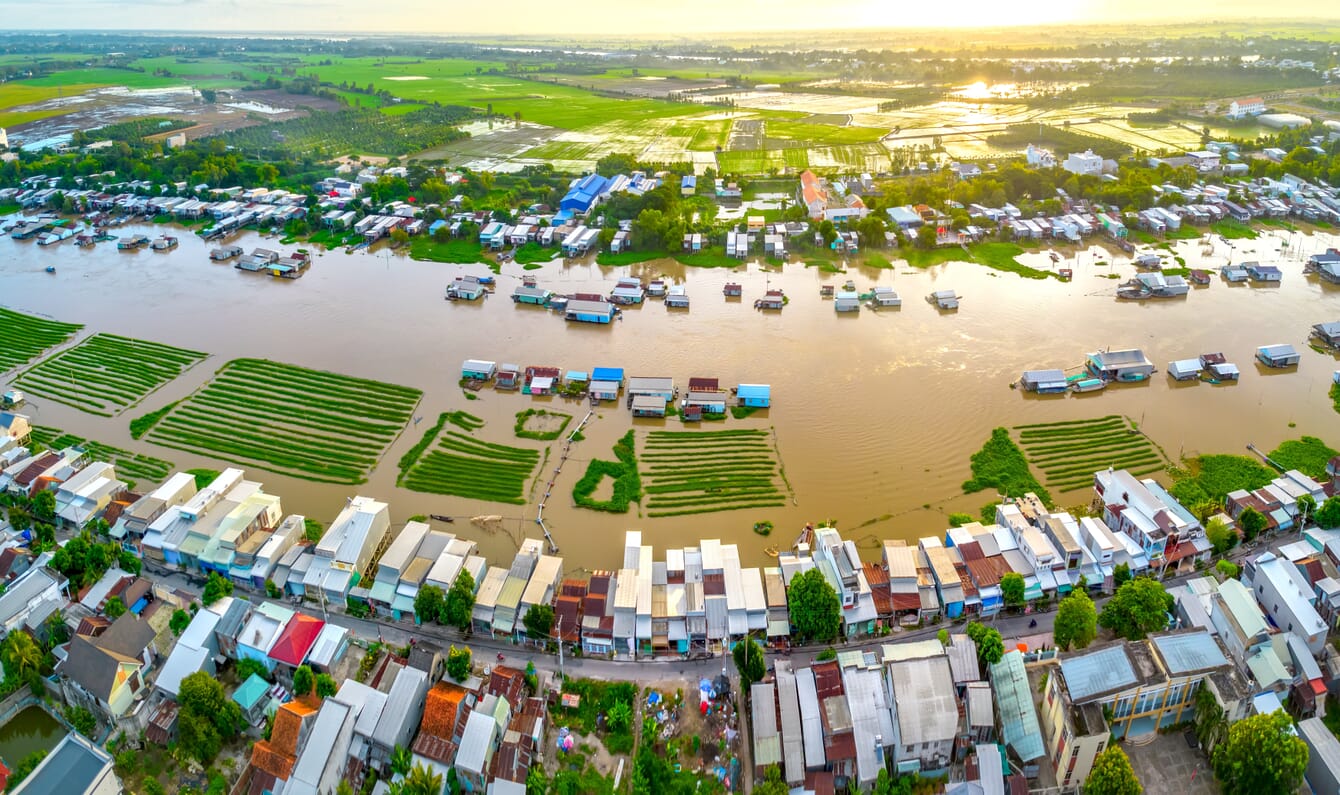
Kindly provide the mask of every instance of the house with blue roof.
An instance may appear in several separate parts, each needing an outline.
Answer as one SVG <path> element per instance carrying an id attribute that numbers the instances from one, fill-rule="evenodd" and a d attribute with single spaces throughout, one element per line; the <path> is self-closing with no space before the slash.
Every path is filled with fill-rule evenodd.
<path id="1" fill-rule="evenodd" d="M 624 369 L 615 367 L 594 367 L 590 376 L 592 381 L 611 381 L 621 385 L 624 379 Z"/>
<path id="2" fill-rule="evenodd" d="M 560 202 L 560 210 L 572 214 L 584 214 L 589 212 L 601 198 L 609 192 L 610 181 L 606 178 L 597 174 L 590 174 L 575 181 Z"/>
<path id="3" fill-rule="evenodd" d="M 693 196 L 696 192 L 696 176 L 692 175 L 684 175 L 681 180 L 681 195 L 686 196 Z"/>
<path id="4" fill-rule="evenodd" d="M 766 408 L 770 407 L 770 385 L 762 384 L 739 384 L 736 393 L 740 404 L 747 407 Z"/>

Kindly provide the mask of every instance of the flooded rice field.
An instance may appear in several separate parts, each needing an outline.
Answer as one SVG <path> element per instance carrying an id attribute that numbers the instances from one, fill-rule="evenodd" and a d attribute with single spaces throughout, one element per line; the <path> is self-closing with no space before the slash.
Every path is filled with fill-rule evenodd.
<path id="1" fill-rule="evenodd" d="M 682 391 L 691 375 L 771 385 L 773 408 L 747 418 L 707 426 L 770 430 L 794 500 L 784 507 L 666 518 L 597 513 L 572 506 L 571 491 L 590 458 L 615 459 L 610 447 L 629 430 L 681 429 L 679 420 L 633 420 L 623 404 L 602 403 L 553 487 L 544 515 L 571 568 L 616 568 L 622 531 L 637 527 L 658 548 L 715 536 L 738 542 L 745 557 L 758 564 L 771 544 L 786 547 L 804 522 L 831 519 L 873 555 L 873 539 L 940 534 L 950 511 L 975 511 L 995 495 L 961 493 L 970 458 L 996 426 L 1126 414 L 1170 455 L 1240 451 L 1250 441 L 1268 450 L 1282 439 L 1310 433 L 1335 442 L 1340 421 L 1326 393 L 1338 361 L 1305 346 L 1311 324 L 1340 319 L 1340 291 L 1301 274 L 1306 256 L 1337 244 L 1336 237 L 1271 230 L 1255 240 L 1180 241 L 1174 249 L 1193 268 L 1249 259 L 1280 264 L 1284 282 L 1271 289 L 1215 282 L 1183 298 L 1139 303 L 1116 300 L 1116 286 L 1135 272 L 1129 261 L 1096 248 L 1065 251 L 1058 265 L 1043 250 L 1020 258 L 1037 268 L 1073 267 L 1073 281 L 1032 281 L 964 262 L 922 270 L 853 268 L 843 275 L 792 264 L 771 273 L 752 263 L 737 270 L 689 268 L 668 260 L 621 268 L 557 261 L 528 272 L 555 293 L 608 292 L 617 276 L 662 277 L 686 286 L 692 309 L 671 311 L 654 298 L 608 326 L 572 324 L 541 308 L 514 305 L 509 296 L 524 271 L 515 262 L 504 265 L 494 294 L 479 302 L 445 302 L 442 290 L 457 273 L 487 274 L 487 268 L 413 261 L 399 252 L 321 253 L 305 277 L 294 282 L 247 273 L 207 260 L 208 245 L 187 233 L 172 253 L 118 252 L 112 242 L 89 249 L 0 240 L 0 305 L 87 325 L 84 333 L 109 332 L 210 352 L 212 356 L 117 417 L 103 419 L 45 399 L 28 405 L 35 422 L 188 467 L 223 463 L 129 437 L 127 421 L 192 393 L 230 358 L 259 357 L 415 387 L 425 392 L 412 424 L 390 447 L 367 483 L 357 487 L 320 484 L 250 468 L 249 475 L 283 498 L 285 509 L 329 521 L 355 492 L 390 501 L 397 524 L 414 514 L 501 515 L 505 532 L 485 534 L 458 519 L 455 532 L 476 532 L 485 555 L 507 556 L 521 534 L 538 534 L 534 520 L 543 480 L 524 507 L 415 493 L 396 485 L 396 463 L 443 411 L 467 410 L 487 423 L 474 436 L 498 444 L 552 448 L 546 478 L 558 457 L 558 444 L 515 439 L 515 413 L 534 406 L 584 416 L 587 404 L 484 390 L 474 401 L 457 385 L 462 360 L 474 358 L 587 371 L 596 366 L 624 367 L 628 376 L 673 376 Z M 1141 346 L 1160 369 L 1151 382 L 1081 396 L 1036 398 L 1010 388 L 1023 369 L 1078 367 L 1087 351 Z M 1173 383 L 1163 371 L 1169 361 L 1220 350 L 1244 370 L 1237 384 Z M 850 280 L 863 292 L 873 285 L 892 285 L 904 299 L 900 309 L 837 314 L 819 288 Z M 1257 346 L 1292 342 L 1304 358 L 1296 369 L 1270 372 L 1253 363 Z M 760 313 L 751 304 L 769 288 L 783 288 L 791 301 L 781 313 Z M 922 299 L 933 290 L 955 290 L 963 299 L 957 313 L 941 313 Z M 724 300 L 721 287 L 729 280 L 743 284 L 743 300 Z M 766 518 L 778 528 L 770 539 L 753 535 L 751 525 Z M 291 250 L 247 233 L 233 243 Z M 1055 495 L 1063 505 L 1087 501 L 1086 491 Z M 117 234 L 161 233 L 148 225 L 123 227 Z"/>

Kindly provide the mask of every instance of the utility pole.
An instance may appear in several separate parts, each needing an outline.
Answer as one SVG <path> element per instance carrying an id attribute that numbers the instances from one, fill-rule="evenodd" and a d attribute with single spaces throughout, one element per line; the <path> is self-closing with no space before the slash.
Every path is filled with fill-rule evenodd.
<path id="1" fill-rule="evenodd" d="M 558 643 L 558 659 L 560 671 L 560 679 L 565 681 L 564 665 L 563 644 L 561 628 L 562 628 L 562 616 L 558 618 L 555 635 Z"/>

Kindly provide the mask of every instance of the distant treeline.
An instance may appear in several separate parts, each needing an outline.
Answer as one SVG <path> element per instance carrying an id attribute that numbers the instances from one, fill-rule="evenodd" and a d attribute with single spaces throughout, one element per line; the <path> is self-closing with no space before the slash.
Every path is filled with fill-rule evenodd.
<path id="1" fill-rule="evenodd" d="M 1117 159 L 1131 152 L 1131 147 L 1116 141 L 1062 128 L 1033 124 L 1010 125 L 1004 132 L 988 136 L 986 141 L 990 146 L 1001 149 L 1021 149 L 1031 144 L 1053 149 L 1060 159 L 1068 152 L 1090 150 L 1106 159 Z"/>

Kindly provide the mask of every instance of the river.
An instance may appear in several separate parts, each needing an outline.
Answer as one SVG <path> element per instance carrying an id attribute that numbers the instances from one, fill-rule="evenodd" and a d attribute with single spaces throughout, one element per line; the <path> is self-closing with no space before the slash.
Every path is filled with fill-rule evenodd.
<path id="1" fill-rule="evenodd" d="M 738 542 L 748 564 L 762 564 L 766 545 L 787 546 L 804 522 L 830 519 L 872 555 L 880 538 L 942 535 L 949 511 L 975 511 L 995 495 L 962 495 L 970 458 L 996 426 L 1126 414 L 1173 457 L 1200 452 L 1240 452 L 1249 441 L 1268 449 L 1283 439 L 1308 434 L 1340 442 L 1340 420 L 1326 395 L 1337 360 L 1306 348 L 1311 324 L 1340 319 L 1340 290 L 1300 273 L 1307 255 L 1337 244 L 1335 236 L 1268 230 L 1258 240 L 1215 241 L 1207 257 L 1196 239 L 1175 244 L 1190 266 L 1252 260 L 1280 263 L 1285 277 L 1278 287 L 1231 286 L 1218 279 L 1185 298 L 1141 303 L 1118 302 L 1110 272 L 1133 275 L 1129 261 L 1096 248 L 1066 254 L 1073 281 L 1033 281 L 968 263 L 833 274 L 791 263 L 783 272 L 690 268 L 665 260 L 620 269 L 558 261 L 533 272 L 541 285 L 562 293 L 609 290 L 617 275 L 664 276 L 686 285 L 694 306 L 688 311 L 668 311 L 655 299 L 610 326 L 570 324 L 541 309 L 513 305 L 508 297 L 524 270 L 514 263 L 505 264 L 494 295 L 477 303 L 443 301 L 443 288 L 458 273 L 485 274 L 486 268 L 413 261 L 401 252 L 322 253 L 304 278 L 290 283 L 207 261 L 208 244 L 185 232 L 173 253 L 119 252 L 111 242 L 89 249 L 0 240 L 0 304 L 105 331 L 210 351 L 214 356 L 115 419 L 99 418 L 41 398 L 27 408 L 36 422 L 192 467 L 223 463 L 128 438 L 127 420 L 191 393 L 231 357 L 258 356 L 421 388 L 423 429 L 442 411 L 464 409 L 488 421 L 476 435 L 493 442 L 535 444 L 512 439 L 513 414 L 541 400 L 488 390 L 471 402 L 457 385 L 461 360 L 473 358 L 584 370 L 619 365 L 630 375 L 671 375 L 683 389 L 689 376 L 717 376 L 725 384 L 771 383 L 773 408 L 717 427 L 773 428 L 796 504 L 783 508 L 656 519 L 575 509 L 567 496 L 589 457 L 612 458 L 611 444 L 631 426 L 679 428 L 679 421 L 632 420 L 624 407 L 604 403 L 556 484 L 544 514 L 570 570 L 619 567 L 623 530 L 638 528 L 657 550 L 711 536 Z M 519 534 L 536 534 L 535 505 L 515 507 L 416 493 L 395 486 L 396 462 L 421 433 L 411 426 L 391 447 L 368 483 L 358 487 L 316 484 L 251 468 L 247 474 L 284 499 L 284 508 L 329 522 L 355 492 L 388 500 L 396 525 L 415 514 L 501 514 L 510 533 L 477 536 L 490 562 L 506 565 Z M 1160 370 L 1150 383 L 1081 396 L 1038 399 L 1009 388 L 1024 369 L 1078 366 L 1086 353 L 1104 347 L 1142 347 Z M 1221 350 L 1244 371 L 1237 385 L 1173 384 L 1163 372 L 1169 361 Z M 893 285 L 904 299 L 902 309 L 839 315 L 818 289 L 851 278 L 863 292 L 875 283 Z M 1253 362 L 1258 345 L 1292 342 L 1304 356 L 1297 370 L 1269 372 Z M 782 313 L 757 313 L 751 304 L 768 286 L 784 288 L 791 301 Z M 922 299 L 936 289 L 953 289 L 963 297 L 960 311 L 943 315 Z M 744 284 L 744 301 L 726 302 L 720 290 L 727 280 Z M 750 527 L 765 518 L 778 528 L 770 539 L 755 536 Z M 292 250 L 248 233 L 235 242 Z M 1021 258 L 1034 267 L 1055 268 L 1043 252 Z M 1055 495 L 1063 505 L 1088 501 L 1082 491 Z M 165 229 L 144 224 L 117 230 L 157 235 Z M 565 409 L 580 418 L 585 404 L 568 403 Z M 458 520 L 455 532 L 480 532 Z"/>

